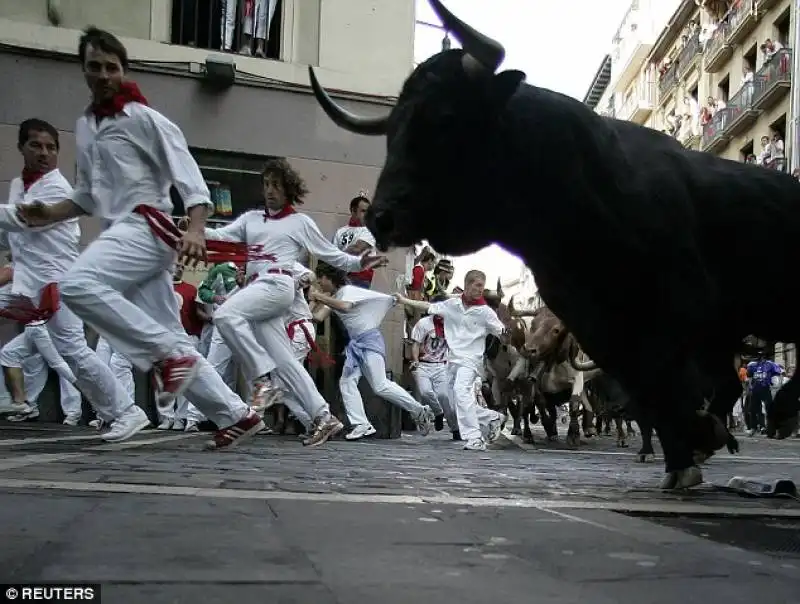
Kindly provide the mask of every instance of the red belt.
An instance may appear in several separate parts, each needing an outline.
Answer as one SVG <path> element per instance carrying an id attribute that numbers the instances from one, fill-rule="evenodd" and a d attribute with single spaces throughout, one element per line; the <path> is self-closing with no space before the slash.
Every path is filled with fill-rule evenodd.
<path id="1" fill-rule="evenodd" d="M 207 254 L 206 263 L 213 264 L 227 262 L 233 262 L 238 264 L 256 260 L 269 261 L 276 261 L 276 257 L 271 254 L 264 254 L 262 245 L 248 245 L 244 243 L 212 240 L 207 240 L 206 245 Z M 146 205 L 139 205 L 134 208 L 134 212 L 143 216 L 147 222 L 155 236 L 160 239 L 168 246 L 176 251 L 180 249 L 180 244 L 183 234 L 174 223 L 172 217 L 165 212 Z"/>
<path id="2" fill-rule="evenodd" d="M 252 275 L 246 280 L 246 285 L 248 285 L 257 279 L 260 275 L 265 274 L 280 274 L 288 276 L 293 277 L 293 274 L 289 271 L 285 269 L 279 269 L 276 268 L 272 269 L 268 269 Z"/>
<path id="3" fill-rule="evenodd" d="M 335 365 L 335 360 L 320 349 L 316 341 L 312 336 L 306 324 L 310 319 L 300 319 L 290 322 L 287 326 L 287 334 L 290 340 L 293 341 L 296 329 L 298 325 L 303 332 L 311 350 L 308 356 L 309 360 L 314 364 L 324 367 L 329 367 Z"/>

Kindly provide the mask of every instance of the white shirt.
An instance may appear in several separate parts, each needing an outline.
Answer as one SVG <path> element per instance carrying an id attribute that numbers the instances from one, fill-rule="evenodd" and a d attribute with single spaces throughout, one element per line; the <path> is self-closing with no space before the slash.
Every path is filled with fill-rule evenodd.
<path id="1" fill-rule="evenodd" d="M 313 316 L 304 295 L 300 280 L 305 275 L 313 272 L 301 264 L 297 263 L 293 270 L 295 281 L 297 285 L 294 298 L 287 312 L 286 321 L 287 325 L 292 322 L 302 320 L 313 320 Z"/>
<path id="2" fill-rule="evenodd" d="M 178 127 L 161 114 L 147 106 L 132 102 L 125 105 L 121 115 L 104 118 L 98 125 L 94 116 L 88 112 L 78 119 L 75 130 L 77 159 L 77 174 L 73 202 L 88 213 L 112 220 L 130 214 L 137 205 L 147 205 L 171 214 L 174 208 L 169 193 L 171 184 L 175 186 L 183 201 L 186 210 L 199 205 L 206 205 L 213 209 L 208 188 L 197 164 L 190 153 L 184 136 Z"/>
<path id="3" fill-rule="evenodd" d="M 376 246 L 376 241 L 369 229 L 363 226 L 345 226 L 338 229 L 334 235 L 333 242 L 341 251 L 345 251 L 349 246 L 356 242 L 361 241 L 365 242 L 372 248 Z"/>
<path id="4" fill-rule="evenodd" d="M 423 317 L 418 321 L 413 329 L 411 336 L 412 340 L 420 345 L 418 359 L 421 362 L 434 363 L 442 363 L 447 361 L 448 355 L 448 345 L 445 337 L 437 337 L 433 317 L 429 315 Z"/>
<path id="5" fill-rule="evenodd" d="M 338 290 L 334 297 L 345 302 L 351 302 L 355 305 L 349 311 L 339 311 L 332 309 L 342 321 L 350 337 L 354 338 L 367 331 L 378 328 L 386 315 L 396 303 L 395 297 L 375 291 L 349 285 L 345 285 Z"/>
<path id="6" fill-rule="evenodd" d="M 482 367 L 486 336 L 490 334 L 499 336 L 504 330 L 504 326 L 492 309 L 485 305 L 478 305 L 465 307 L 461 298 L 457 297 L 429 305 L 429 314 L 441 316 L 444 320 L 445 335 L 450 352 L 449 357 L 450 363 L 472 368 L 480 373 Z"/>
<path id="7" fill-rule="evenodd" d="M 301 213 L 294 213 L 278 219 L 272 218 L 264 220 L 264 210 L 252 210 L 241 215 L 231 223 L 219 228 L 205 230 L 207 239 L 231 241 L 263 246 L 263 253 L 275 255 L 276 261 L 255 261 L 247 263 L 247 277 L 271 268 L 279 268 L 293 272 L 296 264 L 308 252 L 335 267 L 347 272 L 356 272 L 361 270 L 361 261 L 359 256 L 350 255 L 340 251 L 323 236 L 316 224 L 308 215 Z"/>
<path id="8" fill-rule="evenodd" d="M 12 293 L 38 300 L 39 293 L 48 284 L 59 280 L 64 273 L 69 269 L 78 257 L 81 232 L 77 217 L 48 227 L 8 233 L 8 243 L 14 262 L 14 272 Z M 26 193 L 21 177 L 14 178 L 10 185 L 8 204 L 13 205 L 32 202 L 36 200 L 46 204 L 54 204 L 72 197 L 73 190 L 67 179 L 56 169 L 44 175 L 30 186 Z"/>
<path id="9" fill-rule="evenodd" d="M 778 140 L 771 143 L 771 148 L 770 159 L 779 159 L 784 157 L 784 143 L 782 140 Z"/>

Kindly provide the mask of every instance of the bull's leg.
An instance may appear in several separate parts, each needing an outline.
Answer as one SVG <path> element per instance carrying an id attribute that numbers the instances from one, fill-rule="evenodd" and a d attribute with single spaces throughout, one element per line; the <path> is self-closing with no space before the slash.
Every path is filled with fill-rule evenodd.
<path id="1" fill-rule="evenodd" d="M 604 424 L 603 434 L 606 436 L 610 436 L 611 432 L 611 417 L 607 415 L 603 418 Z"/>
<path id="2" fill-rule="evenodd" d="M 580 399 L 572 399 L 569 403 L 569 423 L 566 442 L 568 446 L 576 448 L 580 446 L 580 423 L 581 403 Z"/>
<path id="3" fill-rule="evenodd" d="M 278 404 L 274 406 L 273 416 L 275 420 L 273 428 L 274 433 L 281 435 L 284 435 L 286 431 L 286 414 L 287 410 L 285 405 L 281 404 Z"/>
<path id="4" fill-rule="evenodd" d="M 622 448 L 627 448 L 628 444 L 626 439 L 626 435 L 625 431 L 623 427 L 623 418 L 620 416 L 615 416 L 614 421 L 616 426 L 617 436 L 617 441 L 616 446 Z"/>
<path id="5" fill-rule="evenodd" d="M 637 454 L 637 461 L 641 463 L 651 463 L 655 461 L 655 455 L 652 442 L 653 426 L 649 418 L 648 418 L 643 414 L 637 419 L 642 439 L 642 445 Z"/>
<path id="6" fill-rule="evenodd" d="M 512 427 L 511 434 L 517 436 L 521 435 L 521 418 L 522 404 L 521 400 L 516 397 L 509 397 L 508 407 L 509 413 L 512 418 Z"/>
<path id="7" fill-rule="evenodd" d="M 523 441 L 526 443 L 533 444 L 534 442 L 530 422 L 531 410 L 532 404 L 523 406 L 522 420 L 523 422 Z"/>
<path id="8" fill-rule="evenodd" d="M 600 412 L 595 415 L 595 424 L 596 434 L 600 435 L 602 433 L 603 429 L 603 416 Z"/>
<path id="9" fill-rule="evenodd" d="M 596 432 L 594 426 L 594 422 L 595 418 L 593 408 L 587 396 L 584 396 L 583 401 L 583 410 L 582 427 L 583 433 L 586 438 L 590 438 L 596 435 Z"/>
<path id="10" fill-rule="evenodd" d="M 773 401 L 767 408 L 767 435 L 781 439 L 789 437 L 797 431 L 800 411 L 800 380 L 796 371 L 788 382 L 781 387 L 776 394 Z"/>
<path id="11" fill-rule="evenodd" d="M 626 430 L 628 438 L 629 437 L 635 437 L 636 433 L 632 425 L 632 420 L 628 419 L 625 420 L 626 426 Z"/>
<path id="12" fill-rule="evenodd" d="M 540 411 L 542 418 L 542 423 L 549 441 L 557 441 L 558 439 L 557 423 L 558 417 L 556 406 L 548 402 L 547 403 L 546 397 L 543 401 L 543 405 Z"/>

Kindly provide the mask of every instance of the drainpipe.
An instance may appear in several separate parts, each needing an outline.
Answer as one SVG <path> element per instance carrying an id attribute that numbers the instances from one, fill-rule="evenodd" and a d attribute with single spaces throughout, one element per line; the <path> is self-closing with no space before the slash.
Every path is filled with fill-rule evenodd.
<path id="1" fill-rule="evenodd" d="M 800 27 L 798 27 L 798 17 L 800 10 L 800 0 L 793 0 L 790 10 L 790 28 L 793 32 L 792 39 L 792 48 L 793 58 L 792 62 L 791 97 L 791 105 L 790 109 L 792 118 L 790 124 L 790 147 L 789 151 L 790 165 L 790 173 L 800 166 L 800 83 L 797 79 L 799 74 L 800 64 Z"/>
<path id="2" fill-rule="evenodd" d="M 62 22 L 61 1 L 59 0 L 47 0 L 47 17 L 51 24 L 55 26 L 59 26 Z"/>

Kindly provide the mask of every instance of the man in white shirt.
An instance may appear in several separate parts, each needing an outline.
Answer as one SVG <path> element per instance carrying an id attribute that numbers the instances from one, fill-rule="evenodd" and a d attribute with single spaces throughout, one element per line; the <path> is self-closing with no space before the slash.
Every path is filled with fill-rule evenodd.
<path id="1" fill-rule="evenodd" d="M 375 268 L 386 263 L 386 258 L 366 254 L 360 257 L 342 252 L 326 239 L 312 219 L 306 214 L 297 212 L 294 205 L 302 204 L 308 191 L 302 176 L 284 158 L 267 161 L 262 173 L 264 209 L 246 212 L 230 224 L 216 229 L 206 229 L 206 236 L 210 239 L 241 243 L 258 248 L 264 259 L 248 262 L 246 271 L 249 284 L 215 311 L 213 320 L 253 387 L 251 406 L 261 412 L 280 401 L 281 391 L 273 382 L 270 374 L 279 369 L 283 381 L 296 395 L 314 421 L 314 432 L 306 444 L 319 446 L 344 428 L 341 422 L 331 414 L 328 404 L 318 391 L 313 379 L 296 359 L 287 335 L 285 319 L 296 293 L 295 267 L 299 260 L 309 254 L 347 271 Z"/>
<path id="2" fill-rule="evenodd" d="M 333 242 L 340 250 L 349 254 L 360 255 L 374 248 L 376 243 L 373 235 L 364 225 L 364 218 L 370 206 L 370 202 L 363 190 L 359 195 L 352 199 L 349 206 L 350 212 L 350 218 L 348 224 L 338 229 L 334 235 Z M 348 274 L 349 284 L 369 289 L 374 275 L 373 268 Z"/>
<path id="3" fill-rule="evenodd" d="M 444 330 L 449 349 L 448 366 L 461 438 L 466 441 L 465 450 L 486 451 L 486 441 L 493 442 L 499 435 L 504 418 L 502 414 L 479 405 L 476 400 L 474 385 L 482 372 L 486 335 L 504 336 L 505 328 L 493 310 L 487 306 L 483 296 L 486 280 L 485 273 L 472 269 L 465 276 L 464 292 L 461 296 L 433 304 L 410 300 L 397 293 L 396 298 L 405 305 L 442 317 L 444 321 Z M 487 430 L 487 438 L 483 439 L 483 429 Z"/>
<path id="4" fill-rule="evenodd" d="M 59 145 L 58 133 L 53 126 L 41 120 L 25 120 L 19 127 L 18 146 L 24 161 L 22 175 L 11 182 L 8 205 L 2 207 L 0 223 L 8 232 L 8 244 L 14 258 L 12 288 L 0 303 L 3 315 L 26 324 L 25 333 L 8 343 L 0 357 L 0 363 L 19 374 L 24 361 L 37 348 L 43 349 L 49 362 L 54 362 L 62 378 L 73 383 L 89 400 L 98 416 L 109 424 L 127 415 L 132 420 L 103 435 L 104 440 L 118 441 L 127 439 L 150 423 L 145 415 L 126 394 L 119 383 L 87 344 L 83 324 L 70 308 L 58 302 L 58 291 L 55 285 L 74 264 L 79 254 L 80 230 L 76 217 L 35 230 L 27 228 L 18 220 L 16 213 L 26 204 L 35 202 L 44 208 L 52 208 L 73 194 L 73 189 L 57 168 Z M 15 400 L 20 415 L 32 415 L 36 410 L 23 401 Z M 36 316 L 18 317 L 21 300 Z M 55 360 L 60 356 L 69 368 Z M 21 396 L 24 390 L 20 389 L 13 396 Z M 79 414 L 79 409 L 72 409 L 71 415 Z M 50 343 L 55 349 L 48 353 Z M 81 399 L 73 395 L 73 400 Z"/>
<path id="5" fill-rule="evenodd" d="M 449 351 L 444 331 L 444 321 L 441 316 L 427 315 L 418 321 L 412 330 L 411 370 L 416 383 L 420 399 L 432 409 L 435 415 L 434 427 L 438 431 L 443 429 L 443 421 L 445 417 L 455 440 L 459 437 L 457 420 L 450 401 L 450 386 L 447 365 Z M 448 295 L 441 294 L 431 298 L 431 304 L 448 300 Z"/>
<path id="6" fill-rule="evenodd" d="M 311 300 L 324 304 L 341 319 L 350 338 L 346 350 L 346 358 L 339 384 L 343 401 L 352 429 L 345 438 L 349 440 L 356 440 L 376 433 L 366 414 L 362 398 L 358 389 L 358 382 L 363 375 L 376 395 L 408 412 L 416 423 L 421 435 L 427 435 L 435 418 L 430 408 L 419 403 L 405 390 L 387 377 L 385 359 L 385 342 L 378 328 L 388 312 L 397 302 L 393 296 L 347 284 L 344 272 L 320 262 L 315 270 L 321 291 L 312 291 L 310 295 Z M 322 320 L 323 314 L 315 314 L 315 319 Z"/>
<path id="7" fill-rule="evenodd" d="M 171 268 L 177 259 L 191 267 L 204 260 L 216 262 L 219 249 L 206 245 L 204 234 L 205 221 L 213 205 L 205 182 L 180 130 L 164 116 L 150 108 L 135 83 L 124 78 L 128 65 L 127 50 L 113 34 L 90 26 L 80 38 L 78 52 L 86 81 L 92 93 L 92 104 L 77 121 L 75 132 L 77 151 L 77 179 L 74 193 L 60 202 L 46 205 L 38 201 L 18 208 L 19 217 L 30 226 L 48 225 L 85 214 L 96 214 L 110 221 L 111 225 L 92 242 L 58 283 L 63 301 L 118 352 L 144 371 L 154 368 L 161 381 L 162 403 L 172 402 L 182 393 L 219 427 L 208 447 L 218 449 L 233 446 L 263 429 L 263 422 L 227 386 L 195 349 L 181 325 L 171 279 Z M 180 232 L 170 216 L 173 209 L 169 194 L 170 186 L 177 188 L 191 221 L 187 232 Z M 146 425 L 144 413 L 131 412 L 115 420 L 111 431 L 126 435 Z"/>

